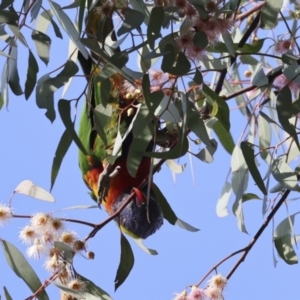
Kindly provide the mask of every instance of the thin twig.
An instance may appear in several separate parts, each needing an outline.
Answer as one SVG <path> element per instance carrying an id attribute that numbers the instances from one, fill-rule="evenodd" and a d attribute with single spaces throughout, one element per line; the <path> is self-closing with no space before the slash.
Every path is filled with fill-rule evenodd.
<path id="1" fill-rule="evenodd" d="M 283 203 L 284 203 L 288 196 L 291 191 L 292 190 L 286 190 L 278 202 L 267 217 L 262 225 L 254 236 L 250 243 L 245 247 L 234 252 L 230 254 L 224 258 L 212 267 L 202 278 L 196 285 L 197 286 L 198 286 L 218 267 L 223 263 L 232 257 L 242 252 L 243 252 L 242 256 L 241 256 L 232 269 L 231 269 L 226 277 L 227 279 L 231 279 L 230 278 L 239 266 L 245 259 L 248 254 L 261 235 L 267 227 L 272 219 Z"/>
<path id="2" fill-rule="evenodd" d="M 226 277 L 228 279 L 232 276 L 235 271 L 239 266 L 245 259 L 248 254 L 261 235 L 267 227 L 269 223 L 277 212 L 283 203 L 284 203 L 291 191 L 287 189 L 284 193 L 281 198 L 275 206 L 267 217 L 266 219 L 255 235 L 252 240 L 246 248 L 246 249 L 241 257 L 230 271 Z"/>

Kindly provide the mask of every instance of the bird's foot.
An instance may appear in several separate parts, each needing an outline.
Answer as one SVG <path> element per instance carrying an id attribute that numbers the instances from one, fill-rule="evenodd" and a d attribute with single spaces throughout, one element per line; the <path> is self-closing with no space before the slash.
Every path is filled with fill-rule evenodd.
<path id="1" fill-rule="evenodd" d="M 100 204 L 105 200 L 108 195 L 110 184 L 110 179 L 117 175 L 120 168 L 119 166 L 115 166 L 108 164 L 104 169 L 102 173 L 99 175 L 98 182 L 98 203 Z"/>

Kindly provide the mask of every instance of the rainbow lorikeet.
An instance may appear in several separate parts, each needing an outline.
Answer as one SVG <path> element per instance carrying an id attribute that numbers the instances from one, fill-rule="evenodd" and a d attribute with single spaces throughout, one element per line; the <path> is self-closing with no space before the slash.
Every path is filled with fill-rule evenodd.
<path id="1" fill-rule="evenodd" d="M 103 104 L 101 100 L 101 80 L 97 82 L 97 78 L 106 63 L 94 54 L 87 60 L 79 53 L 78 59 L 89 82 L 89 90 L 82 114 L 78 134 L 89 155 L 79 152 L 79 164 L 84 181 L 90 190 L 92 198 L 100 203 L 110 215 L 116 212 L 132 192 L 136 193 L 134 199 L 122 211 L 116 219 L 122 231 L 136 238 L 146 238 L 160 228 L 163 222 L 162 211 L 150 188 L 150 195 L 148 201 L 146 196 L 147 192 L 147 186 L 139 190 L 139 186 L 149 175 L 151 164 L 151 158 L 143 157 L 134 178 L 127 169 L 127 156 L 133 137 L 132 132 L 128 129 L 136 113 L 138 101 L 142 98 L 142 94 L 138 89 L 134 96 L 129 97 L 124 85 L 125 81 L 121 75 L 117 73 L 109 77 L 110 89 L 107 103 Z M 102 1 L 98 1 L 86 26 L 86 31 L 91 37 L 95 33 L 99 22 L 102 22 L 102 27 L 108 33 L 113 31 L 112 19 L 106 15 L 103 24 L 103 17 L 97 13 L 97 6 L 102 5 Z M 97 121 L 99 109 L 109 111 L 108 117 L 101 122 L 101 134 L 97 126 Z M 120 151 L 113 151 L 118 133 L 123 137 Z M 153 141 L 150 141 L 147 150 L 153 150 Z"/>

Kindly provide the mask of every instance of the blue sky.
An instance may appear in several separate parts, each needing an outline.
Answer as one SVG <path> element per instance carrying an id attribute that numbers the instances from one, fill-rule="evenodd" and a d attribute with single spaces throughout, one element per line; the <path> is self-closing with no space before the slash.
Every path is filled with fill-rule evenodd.
<path id="1" fill-rule="evenodd" d="M 230 166 L 230 156 L 219 146 L 213 164 L 206 164 L 194 159 L 195 183 L 194 186 L 188 157 L 181 158 L 180 163 L 188 163 L 187 169 L 173 181 L 171 173 L 165 165 L 154 179 L 179 217 L 201 230 L 196 233 L 188 232 L 176 226 L 172 226 L 165 221 L 164 225 L 157 233 L 146 240 L 145 244 L 149 247 L 157 250 L 160 255 L 152 256 L 146 254 L 131 241 L 135 259 L 135 265 L 129 277 L 116 293 L 114 290 L 114 280 L 120 256 L 119 233 L 117 226 L 112 222 L 102 229 L 96 237 L 89 241 L 88 248 L 96 254 L 95 260 L 88 260 L 78 255 L 74 261 L 75 268 L 82 275 L 92 280 L 111 295 L 114 300 L 124 299 L 163 300 L 171 299 L 174 292 L 180 292 L 188 285 L 198 282 L 209 269 L 225 256 L 247 245 L 263 222 L 260 201 L 252 201 L 244 205 L 246 223 L 249 235 L 239 232 L 232 212 L 227 218 L 218 218 L 216 214 L 216 204 Z M 52 125 L 44 115 L 44 111 L 37 108 L 33 95 L 27 102 L 24 98 L 10 94 L 10 104 L 0 112 L 0 152 L 1 162 L 0 175 L 1 181 L 0 202 L 7 203 L 12 192 L 21 181 L 28 179 L 46 189 L 50 189 L 50 175 L 52 160 L 59 140 L 64 128 L 59 116 Z M 272 254 L 272 230 L 270 225 L 230 280 L 224 295 L 227 300 L 278 299 L 299 299 L 296 293 L 299 282 L 299 265 L 289 266 L 278 258 L 279 263 L 274 269 Z M 76 146 L 73 144 L 64 160 L 53 191 L 56 203 L 49 203 L 40 201 L 21 195 L 16 195 L 13 200 L 14 213 L 28 215 L 39 211 L 50 212 L 77 205 L 94 205 L 82 180 L 78 166 Z M 24 299 L 31 294 L 26 285 L 18 278 L 6 264 L 3 254 L 0 250 L 0 286 L 6 286 L 13 299 Z M 52 28 L 50 34 L 53 39 L 49 66 L 46 71 L 39 59 L 40 72 L 39 77 L 63 63 L 67 56 L 66 34 L 63 42 L 53 37 Z M 12 243 L 24 252 L 26 248 L 18 238 L 19 231 L 29 220 L 14 219 L 0 229 L 0 237 Z M 105 211 L 96 209 L 59 211 L 54 215 L 99 223 L 107 217 Z M 22 83 L 26 74 L 28 51 L 24 45 L 19 45 L 19 64 Z M 43 268 L 43 259 L 30 261 L 42 282 L 50 276 Z M 71 99 L 82 91 L 84 81 L 76 80 L 67 93 L 66 99 Z M 90 228 L 68 222 L 67 227 L 78 232 L 82 239 L 87 235 Z M 236 256 L 217 269 L 222 275 L 226 275 L 240 256 Z M 245 121 L 239 117 L 239 112 L 235 111 L 232 116 L 233 131 L 244 126 Z M 47 289 L 50 299 L 58 299 L 59 290 L 53 285 Z M 282 208 L 276 219 L 276 223 L 286 216 L 286 211 Z M 61 90 L 56 93 L 56 104 L 61 94 Z M 247 191 L 257 191 L 251 184 Z M 296 206 L 296 202 L 291 204 L 291 213 Z M 0 58 L 0 66 L 4 64 L 4 58 Z M 0 293 L 4 298 L 2 289 Z"/>

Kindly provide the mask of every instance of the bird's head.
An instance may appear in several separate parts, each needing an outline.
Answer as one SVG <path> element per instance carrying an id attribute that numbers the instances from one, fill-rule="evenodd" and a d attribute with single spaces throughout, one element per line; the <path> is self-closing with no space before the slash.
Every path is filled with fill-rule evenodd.
<path id="1" fill-rule="evenodd" d="M 163 222 L 163 216 L 161 208 L 156 199 L 153 193 L 151 191 L 148 203 L 146 195 L 147 193 L 147 186 L 143 190 L 133 189 L 135 194 L 134 198 L 121 212 L 118 218 L 118 221 L 122 230 L 126 233 L 136 238 L 140 238 L 145 239 L 154 233 L 162 226 Z M 116 200 L 112 209 L 112 213 L 116 212 L 128 197 L 131 192 L 130 190 L 119 195 Z"/>

